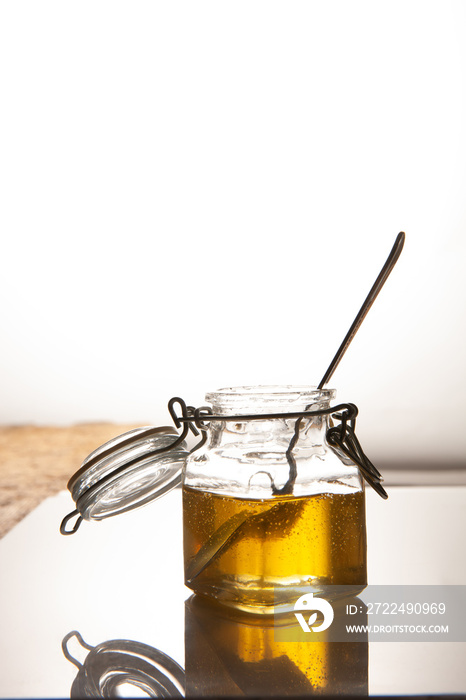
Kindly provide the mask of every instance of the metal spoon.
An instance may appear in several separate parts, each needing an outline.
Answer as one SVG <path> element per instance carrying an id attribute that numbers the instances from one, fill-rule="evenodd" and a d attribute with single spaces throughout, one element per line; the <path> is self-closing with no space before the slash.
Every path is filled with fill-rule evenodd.
<path id="1" fill-rule="evenodd" d="M 353 322 L 348 332 L 318 386 L 318 389 L 322 389 L 328 382 L 333 374 L 371 307 L 390 274 L 400 255 L 405 241 L 405 232 L 400 232 L 397 237 L 393 247 L 384 265 L 370 291 Z"/>
<path id="2" fill-rule="evenodd" d="M 246 509 L 231 517 L 218 528 L 204 544 L 199 551 L 189 563 L 186 573 L 187 582 L 191 582 L 222 554 L 229 545 L 234 543 L 238 537 L 242 534 L 244 526 L 248 526 L 256 519 L 265 517 L 263 513 L 249 517 Z M 384 265 L 348 332 L 320 383 L 317 389 L 322 389 L 331 377 L 355 335 L 397 261 L 401 253 L 405 238 L 405 232 L 399 232 L 394 245 Z M 387 494 L 377 479 L 370 479 L 370 482 L 380 495 L 386 498 Z M 284 503 L 270 507 L 267 513 L 275 513 L 275 509 Z M 295 481 L 290 477 L 285 488 Z M 302 419 L 298 419 L 297 427 Z M 369 472 L 369 477 L 374 476 Z"/>

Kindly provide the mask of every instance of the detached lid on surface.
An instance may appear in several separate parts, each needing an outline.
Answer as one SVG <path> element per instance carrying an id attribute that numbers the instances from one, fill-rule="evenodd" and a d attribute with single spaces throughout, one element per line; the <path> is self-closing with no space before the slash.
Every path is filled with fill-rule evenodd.
<path id="1" fill-rule="evenodd" d="M 63 534 L 71 534 L 77 530 L 82 519 L 91 520 L 101 520 L 149 503 L 176 487 L 181 481 L 181 472 L 188 453 L 186 443 L 180 440 L 175 428 L 163 426 L 164 427 L 145 427 L 132 430 L 109 441 L 90 454 L 84 461 L 81 467 L 71 478 L 68 484 L 68 488 L 76 504 L 76 510 L 69 514 L 63 521 L 60 529 Z M 67 522 L 75 515 L 79 516 L 73 530 L 66 530 Z"/>

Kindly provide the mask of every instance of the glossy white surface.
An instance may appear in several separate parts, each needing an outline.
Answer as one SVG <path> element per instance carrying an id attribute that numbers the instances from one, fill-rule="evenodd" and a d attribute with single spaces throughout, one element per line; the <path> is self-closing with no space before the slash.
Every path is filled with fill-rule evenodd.
<path id="1" fill-rule="evenodd" d="M 101 523 L 84 523 L 76 535 L 65 538 L 57 532 L 61 518 L 72 508 L 69 494 L 64 492 L 45 501 L 0 542 L 0 656 L 3 660 L 0 678 L 0 697 L 68 697 L 77 670 L 62 654 L 61 641 L 68 632 L 76 628 L 90 645 L 113 639 L 136 640 L 162 650 L 184 667 L 184 601 L 191 593 L 183 586 L 182 553 L 181 492 L 177 490 L 148 507 Z M 466 487 L 392 487 L 387 501 L 383 502 L 371 491 L 367 492 L 369 582 L 373 584 L 466 584 L 466 566 L 462 537 L 466 531 Z M 466 692 L 465 662 L 466 643 L 371 643 L 369 651 L 369 686 L 371 694 L 433 693 Z"/>

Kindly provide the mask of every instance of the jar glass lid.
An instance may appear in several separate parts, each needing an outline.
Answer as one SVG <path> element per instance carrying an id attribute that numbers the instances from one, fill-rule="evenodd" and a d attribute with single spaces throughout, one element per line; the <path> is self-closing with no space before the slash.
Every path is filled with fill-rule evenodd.
<path id="1" fill-rule="evenodd" d="M 173 427 L 143 427 L 124 433 L 101 446 L 87 457 L 80 468 L 69 481 L 68 488 L 76 504 L 77 510 L 81 517 L 87 520 L 100 520 L 133 509 L 151 502 L 177 486 L 181 481 L 181 472 L 188 453 L 186 442 L 178 442 L 178 434 Z"/>

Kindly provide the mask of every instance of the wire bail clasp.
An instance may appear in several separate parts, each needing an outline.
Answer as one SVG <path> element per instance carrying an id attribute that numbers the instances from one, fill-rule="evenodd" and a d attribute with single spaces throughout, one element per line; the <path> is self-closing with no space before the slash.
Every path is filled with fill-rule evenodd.
<path id="1" fill-rule="evenodd" d="M 334 414 L 334 417 L 340 421 L 340 425 L 333 426 L 329 428 L 326 435 L 327 441 L 330 446 L 343 454 L 357 465 L 366 481 L 382 498 L 387 499 L 388 495 L 382 485 L 383 477 L 363 451 L 355 432 L 356 417 L 358 413 L 358 408 L 353 404 L 346 404 L 346 410 L 339 414 Z"/>

